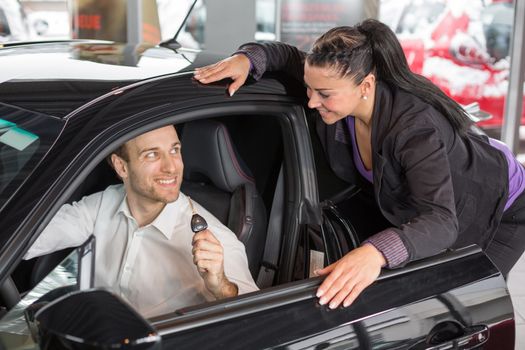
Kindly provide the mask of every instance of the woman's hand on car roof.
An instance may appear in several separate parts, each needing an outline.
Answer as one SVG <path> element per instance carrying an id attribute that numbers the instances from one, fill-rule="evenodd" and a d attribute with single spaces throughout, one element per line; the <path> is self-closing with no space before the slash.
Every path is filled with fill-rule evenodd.
<path id="1" fill-rule="evenodd" d="M 215 82 L 226 78 L 230 78 L 234 81 L 228 86 L 228 94 L 231 96 L 244 84 L 250 72 L 251 63 L 248 57 L 243 54 L 237 54 L 220 61 L 214 64 L 199 68 L 196 68 L 194 75 L 195 79 L 204 84 Z"/>

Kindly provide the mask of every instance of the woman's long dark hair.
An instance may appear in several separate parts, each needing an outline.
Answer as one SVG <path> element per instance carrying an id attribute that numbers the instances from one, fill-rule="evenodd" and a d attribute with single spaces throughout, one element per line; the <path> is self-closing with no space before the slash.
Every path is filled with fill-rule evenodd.
<path id="1" fill-rule="evenodd" d="M 463 108 L 435 85 L 423 76 L 413 73 L 410 69 L 401 46 L 394 32 L 386 25 L 376 20 L 368 19 L 353 27 L 345 26 L 337 27 L 328 31 L 316 40 L 312 48 L 312 52 L 308 54 L 306 60 L 309 65 L 321 67 L 332 67 L 343 77 L 350 77 L 356 84 L 360 84 L 369 73 L 373 73 L 378 81 L 382 81 L 389 85 L 394 86 L 411 93 L 432 106 L 446 117 L 454 128 L 463 136 L 471 122 Z"/>

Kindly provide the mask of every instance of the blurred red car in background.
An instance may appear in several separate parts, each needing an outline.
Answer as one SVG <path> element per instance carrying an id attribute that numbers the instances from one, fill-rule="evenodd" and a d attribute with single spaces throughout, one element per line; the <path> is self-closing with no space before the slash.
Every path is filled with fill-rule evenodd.
<path id="1" fill-rule="evenodd" d="M 503 120 L 505 98 L 508 86 L 510 37 L 512 32 L 514 8 L 512 2 L 507 0 L 501 1 L 404 0 L 381 0 L 380 19 L 391 27 L 397 34 L 412 70 L 430 79 L 460 104 L 467 105 L 473 102 L 478 102 L 481 109 L 491 114 L 493 118 L 477 123 L 481 128 L 496 129 L 501 127 Z M 525 113 L 520 123 L 525 125 Z"/>

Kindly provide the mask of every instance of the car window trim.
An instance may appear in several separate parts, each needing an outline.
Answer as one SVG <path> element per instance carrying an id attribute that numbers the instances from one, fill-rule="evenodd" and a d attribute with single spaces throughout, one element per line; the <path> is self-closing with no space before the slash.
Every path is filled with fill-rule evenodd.
<path id="1" fill-rule="evenodd" d="M 226 299 L 206 303 L 180 309 L 171 314 L 166 314 L 149 319 L 161 335 L 175 333 L 209 324 L 252 314 L 284 305 L 290 304 L 309 299 L 315 298 L 316 289 L 322 282 L 322 277 L 316 277 L 310 279 L 297 281 L 264 289 L 259 291 Z"/>
<path id="2" fill-rule="evenodd" d="M 14 248 L 3 250 L 0 261 L 0 273 L 6 276 L 10 275 L 21 259 L 63 204 L 67 202 L 76 189 L 82 184 L 93 170 L 109 153 L 113 149 L 122 143 L 145 132 L 167 125 L 183 123 L 193 120 L 204 119 L 232 115 L 272 115 L 286 120 L 298 116 L 294 115 L 303 109 L 288 98 L 281 99 L 271 95 L 267 100 L 259 95 L 245 95 L 240 101 L 230 100 L 225 102 L 223 97 L 204 98 L 202 105 L 196 106 L 194 101 L 191 105 L 164 105 L 152 110 L 140 111 L 129 117 L 121 120 L 102 132 L 85 145 L 68 166 L 49 186 L 46 192 L 38 202 L 24 222 L 13 234 L 9 245 Z"/>

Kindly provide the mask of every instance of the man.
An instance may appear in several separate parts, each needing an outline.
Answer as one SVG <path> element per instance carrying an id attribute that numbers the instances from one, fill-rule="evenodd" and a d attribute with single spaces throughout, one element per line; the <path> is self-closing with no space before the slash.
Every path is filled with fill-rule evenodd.
<path id="1" fill-rule="evenodd" d="M 147 317 L 169 312 L 181 307 L 211 300 L 219 299 L 257 290 L 249 271 L 244 247 L 234 234 L 217 219 L 197 203 L 193 202 L 193 206 L 208 223 L 209 228 L 194 235 L 190 226 L 192 211 L 190 199 L 180 191 L 183 174 L 183 163 L 179 138 L 173 126 L 167 126 L 143 134 L 127 142 L 111 155 L 111 163 L 118 176 L 122 179 L 123 185 L 110 186 L 104 191 L 90 195 L 71 205 L 64 205 L 39 237 L 26 256 L 30 258 L 83 243 L 93 233 L 97 239 L 95 281 L 95 286 L 107 288 L 120 295 Z"/>

